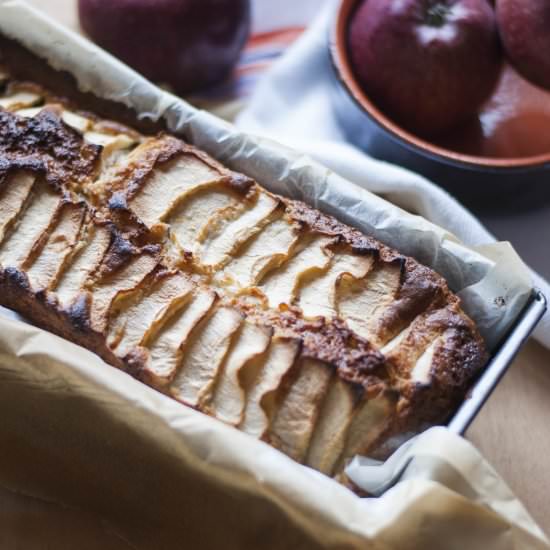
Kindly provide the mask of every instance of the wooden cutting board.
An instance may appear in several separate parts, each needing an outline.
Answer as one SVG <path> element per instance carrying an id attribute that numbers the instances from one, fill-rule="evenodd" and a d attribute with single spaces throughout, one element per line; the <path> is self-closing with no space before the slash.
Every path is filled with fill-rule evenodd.
<path id="1" fill-rule="evenodd" d="M 550 352 L 531 340 L 526 346 L 468 432 L 467 436 L 497 470 L 522 501 L 546 533 L 550 534 L 550 431 Z M 78 548 L 83 550 L 100 548 L 104 550 L 129 549 L 128 545 L 112 534 L 101 520 L 82 511 L 70 510 L 58 505 L 11 493 L 0 488 L 0 548 L 22 548 L 26 550 Z M 79 32 L 75 0 L 27 0 L 63 24 Z"/>

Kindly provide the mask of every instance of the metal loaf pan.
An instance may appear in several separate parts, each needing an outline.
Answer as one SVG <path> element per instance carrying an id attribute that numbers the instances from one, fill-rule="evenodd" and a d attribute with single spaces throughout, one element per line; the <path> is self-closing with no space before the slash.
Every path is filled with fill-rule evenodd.
<path id="1" fill-rule="evenodd" d="M 533 294 L 516 322 L 492 356 L 472 388 L 468 397 L 452 417 L 448 424 L 449 429 L 456 434 L 464 434 L 502 378 L 518 353 L 528 339 L 547 309 L 547 301 L 544 295 L 538 290 L 534 290 Z"/>

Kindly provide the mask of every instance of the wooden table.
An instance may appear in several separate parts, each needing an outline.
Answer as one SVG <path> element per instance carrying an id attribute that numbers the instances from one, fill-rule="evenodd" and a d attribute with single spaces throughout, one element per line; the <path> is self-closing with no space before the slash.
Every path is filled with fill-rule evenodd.
<path id="1" fill-rule="evenodd" d="M 473 424 L 467 435 L 507 482 L 546 532 L 550 535 L 550 428 L 550 352 L 534 342 L 529 342 L 517 359 L 506 376 Z M 78 548 L 82 550 L 100 548 L 104 550 L 128 549 L 128 545 L 116 537 L 101 520 L 80 511 L 70 510 L 57 505 L 14 494 L 0 488 L 0 548 L 21 548 L 27 550 Z M 78 30 L 75 0 L 28 0 L 71 28 Z"/>

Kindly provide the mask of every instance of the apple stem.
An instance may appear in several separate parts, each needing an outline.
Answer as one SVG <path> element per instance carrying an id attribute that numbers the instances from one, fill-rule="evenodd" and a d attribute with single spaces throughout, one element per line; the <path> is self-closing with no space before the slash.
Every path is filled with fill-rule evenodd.
<path id="1" fill-rule="evenodd" d="M 441 27 L 446 23 L 446 19 L 448 14 L 450 10 L 448 6 L 440 2 L 430 3 L 427 9 L 426 16 L 426 23 L 431 26 L 437 27 Z"/>

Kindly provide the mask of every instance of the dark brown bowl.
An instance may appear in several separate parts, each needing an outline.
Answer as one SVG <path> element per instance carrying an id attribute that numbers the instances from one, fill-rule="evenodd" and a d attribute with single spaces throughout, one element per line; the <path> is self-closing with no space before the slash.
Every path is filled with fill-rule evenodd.
<path id="1" fill-rule="evenodd" d="M 548 131 L 547 144 L 533 141 L 533 150 L 542 149 L 531 155 L 529 150 L 508 157 L 505 145 L 509 140 L 506 134 L 499 136 L 499 141 L 481 134 L 473 136 L 472 128 L 466 127 L 440 139 L 437 144 L 422 139 L 403 129 L 381 111 L 361 88 L 355 77 L 348 55 L 347 29 L 351 17 L 360 0 L 342 0 L 330 35 L 330 54 L 337 77 L 334 82 L 333 97 L 336 113 L 349 140 L 374 157 L 401 165 L 424 175 L 448 190 L 471 207 L 498 209 L 511 206 L 515 208 L 535 205 L 543 201 L 550 201 L 550 94 L 527 83 L 505 64 L 500 83 L 493 96 L 481 112 L 488 114 L 495 106 L 495 101 L 507 101 L 501 89 L 511 78 L 515 83 L 521 97 L 517 98 L 525 112 L 529 112 L 529 105 L 537 102 L 537 109 L 544 109 L 543 116 L 548 117 Z M 533 110 L 533 123 L 540 119 Z M 502 131 L 511 133 L 513 129 L 503 127 Z"/>

